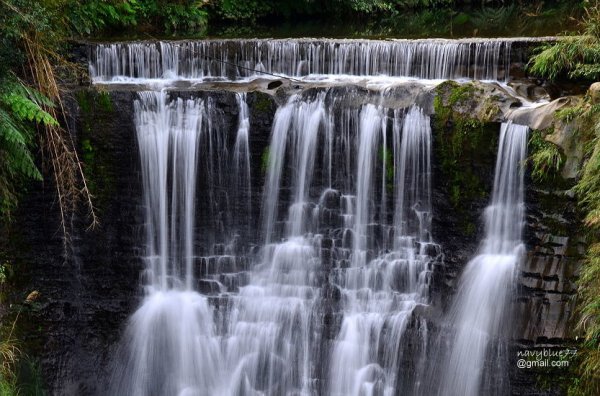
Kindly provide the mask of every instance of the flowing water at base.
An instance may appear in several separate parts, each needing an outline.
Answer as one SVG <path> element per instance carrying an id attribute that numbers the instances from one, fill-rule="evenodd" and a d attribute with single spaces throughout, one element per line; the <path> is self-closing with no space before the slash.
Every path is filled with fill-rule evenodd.
<path id="1" fill-rule="evenodd" d="M 508 317 L 507 311 L 515 286 L 515 274 L 524 252 L 524 247 L 521 235 L 524 222 L 524 186 L 523 179 L 528 127 L 509 123 L 502 124 L 494 182 L 492 201 L 485 211 L 485 237 L 480 247 L 479 254 L 468 263 L 459 283 L 456 296 L 451 308 L 448 323 L 454 334 L 441 368 L 441 383 L 438 394 L 456 396 L 481 394 L 483 373 L 488 360 L 493 359 L 488 352 L 501 349 L 504 320 Z M 486 394 L 503 393 L 501 384 L 482 384 Z M 500 373 L 495 373 L 495 378 L 501 378 Z"/>
<path id="2" fill-rule="evenodd" d="M 208 199 L 216 194 L 196 191 L 199 165 L 223 148 L 214 144 L 217 113 L 210 100 L 170 98 L 165 92 L 140 92 L 135 108 L 146 208 L 147 296 L 130 321 L 112 382 L 114 395 L 280 395 L 284 394 L 391 395 L 400 384 L 400 361 L 405 345 L 404 332 L 413 319 L 419 331 L 426 332 L 426 323 L 412 315 L 416 306 L 428 304 L 431 263 L 441 252 L 431 240 L 431 130 L 428 117 L 417 106 L 405 111 L 369 104 L 350 110 L 325 101 L 325 95 L 293 96 L 276 112 L 269 151 L 263 209 L 264 244 L 254 253 L 235 253 L 230 233 L 229 244 L 218 244 L 208 256 L 197 254 L 198 225 L 193 221 L 199 200 Z M 232 155 L 235 172 L 232 206 L 242 210 L 234 223 L 243 223 L 251 196 L 248 133 L 249 126 L 245 95 L 238 95 L 239 123 Z M 328 325 L 323 323 L 323 308 L 334 309 L 337 320 Z M 208 180 L 220 180 L 218 166 L 202 170 Z M 280 191 L 287 191 L 289 207 L 282 212 Z M 211 285 L 209 296 L 198 293 Z M 337 334 L 333 339 L 323 336 L 327 332 Z M 347 153 L 356 150 L 356 160 Z"/>
<path id="3" fill-rule="evenodd" d="M 316 395 L 355 396 L 430 395 L 475 395 L 486 389 L 484 366 L 494 359 L 489 352 L 501 350 L 500 332 L 522 249 L 521 230 L 524 215 L 522 162 L 525 156 L 527 128 L 509 123 L 502 126 L 492 201 L 486 212 L 486 234 L 478 255 L 466 267 L 439 342 L 430 342 L 440 327 L 426 316 L 432 309 L 431 281 L 444 256 L 432 237 L 432 142 L 430 118 L 413 100 L 404 108 L 392 108 L 389 89 L 362 97 L 354 94 L 359 86 L 341 92 L 331 88 L 295 91 L 276 109 L 269 141 L 256 168 L 247 93 L 235 93 L 239 116 L 234 129 L 224 126 L 224 114 L 209 93 L 138 92 L 134 108 L 143 186 L 145 241 L 143 282 L 146 297 L 129 321 L 114 367 L 109 393 L 114 395 L 243 396 Z M 510 41 L 385 41 L 303 40 L 291 41 L 235 40 L 231 41 L 175 42 L 97 45 L 90 68 L 96 81 L 117 82 L 150 79 L 244 79 L 256 76 L 243 67 L 232 71 L 210 60 L 216 55 L 252 69 L 315 78 L 316 74 L 403 75 L 425 78 L 506 78 L 510 55 Z M 421 90 L 425 87 L 415 83 L 410 89 Z M 264 187 L 252 182 L 264 178 Z"/>

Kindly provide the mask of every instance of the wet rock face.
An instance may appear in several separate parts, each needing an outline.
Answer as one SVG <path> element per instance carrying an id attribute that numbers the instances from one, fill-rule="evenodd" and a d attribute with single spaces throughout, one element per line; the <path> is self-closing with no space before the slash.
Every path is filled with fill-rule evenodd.
<path id="1" fill-rule="evenodd" d="M 434 115 L 433 144 L 432 162 L 433 166 L 432 194 L 433 214 L 433 239 L 442 246 L 444 257 L 444 264 L 434 272 L 434 286 L 440 307 L 448 309 L 452 300 L 446 297 L 454 294 L 458 277 L 469 260 L 475 256 L 480 241 L 484 234 L 482 213 L 489 202 L 494 176 L 495 157 L 500 124 L 477 125 L 460 129 L 457 122 L 441 123 L 438 115 Z"/>
<path id="2" fill-rule="evenodd" d="M 577 334 L 573 334 L 576 285 L 578 269 L 585 252 L 583 237 L 578 235 L 581 227 L 576 210 L 576 202 L 574 196 L 566 190 L 544 188 L 531 188 L 527 198 L 527 224 L 525 236 L 527 255 L 520 270 L 520 288 L 516 311 L 518 316 L 517 337 L 523 344 L 559 344 L 567 340 L 573 340 Z"/>
<path id="3" fill-rule="evenodd" d="M 52 185 L 46 184 L 24 202 L 17 226 L 23 240 L 23 258 L 27 263 L 23 276 L 24 289 L 35 289 L 41 291 L 43 308 L 29 320 L 44 331 L 31 337 L 36 340 L 44 374 L 52 392 L 65 395 L 102 394 L 103 384 L 109 373 L 109 364 L 127 319 L 139 305 L 142 294 L 140 276 L 142 272 L 143 216 L 140 168 L 133 114 L 135 92 L 124 90 L 103 94 L 93 91 L 75 91 L 69 106 L 72 110 L 74 135 L 96 198 L 101 222 L 96 230 L 86 231 L 83 214 L 74 221 L 73 248 L 64 260 Z M 443 247 L 444 262 L 435 262 L 431 309 L 418 315 L 433 323 L 438 321 L 455 291 L 457 280 L 466 264 L 475 254 L 483 233 L 481 214 L 488 203 L 493 180 L 499 123 L 489 123 L 456 130 L 457 122 L 438 124 L 433 117 L 433 239 Z M 574 289 L 573 282 L 581 249 L 576 238 L 578 225 L 573 198 L 561 191 L 543 190 L 528 181 L 526 194 L 527 222 L 524 233 L 528 254 L 519 274 L 519 294 L 515 297 L 517 321 L 515 332 L 516 345 L 560 344 L 573 336 L 568 332 Z M 277 105 L 285 100 L 293 89 L 284 85 L 271 94 L 257 91 L 248 93 L 247 100 L 250 112 L 250 147 L 252 186 L 251 205 L 255 231 L 259 226 L 265 171 L 263 162 Z M 179 97 L 200 96 L 211 100 L 221 113 L 219 126 L 228 138 L 235 137 L 238 120 L 238 109 L 235 92 L 223 90 L 193 92 L 176 92 Z M 326 353 L 339 321 L 335 308 L 340 298 L 339 290 L 332 286 L 323 290 L 322 323 L 329 333 L 323 334 L 322 354 Z M 418 88 L 408 87 L 388 99 L 401 107 L 407 97 L 419 99 L 425 108 L 433 109 L 433 96 Z M 535 379 L 520 372 L 512 372 L 511 383 L 516 393 L 535 388 Z M 371 94 L 362 88 L 337 87 L 334 91 L 348 98 L 350 107 Z M 241 232 L 245 244 L 251 247 L 258 244 L 259 235 L 250 229 Z M 330 221 L 335 223 L 339 196 L 325 197 L 325 206 L 333 212 Z M 321 245 L 326 266 L 328 248 L 335 242 L 325 238 Z M 215 284 L 203 283 L 200 288 L 210 295 L 215 294 Z M 463 103 L 465 113 L 471 112 L 480 101 L 468 103 Z M 211 214 L 199 205 L 199 222 Z M 509 107 L 512 99 L 508 98 L 498 105 Z M 407 367 L 414 363 L 408 359 L 402 364 Z M 227 264 L 234 267 L 245 263 Z M 203 199 L 199 185 L 199 200 Z M 416 324 L 408 331 L 416 331 Z"/>
<path id="4" fill-rule="evenodd" d="M 442 109 L 447 109 L 456 117 L 460 117 L 478 120 L 484 122 L 501 122 L 505 120 L 507 115 L 514 109 L 523 106 L 522 101 L 513 94 L 497 83 L 487 83 L 476 81 L 460 84 L 454 81 L 446 81 L 439 85 L 435 89 L 436 95 L 435 110 L 438 115 L 444 117 L 446 113 Z"/>
<path id="5" fill-rule="evenodd" d="M 71 99 L 68 104 L 73 120 L 71 127 L 79 144 L 85 140 L 94 150 L 94 159 L 103 162 L 86 164 L 85 173 L 96 172 L 91 188 L 96 197 L 101 222 L 96 229 L 88 231 L 84 212 L 74 217 L 70 233 L 73 249 L 64 250 L 54 189 L 50 181 L 26 197 L 14 231 L 21 235 L 23 248 L 18 257 L 23 258 L 22 275 L 26 290 L 39 289 L 41 309 L 27 318 L 27 326 L 39 331 L 30 335 L 31 353 L 41 358 L 41 368 L 50 394 L 90 394 L 98 391 L 98 378 L 105 373 L 105 362 L 109 359 L 123 324 L 132 310 L 138 304 L 140 293 L 138 281 L 141 268 L 138 249 L 140 238 L 140 187 L 136 169 L 137 159 L 137 147 L 132 127 L 130 94 L 124 93 L 112 103 L 117 111 L 110 111 L 91 101 L 78 105 Z M 80 107 L 88 107 L 87 122 Z"/>
<path id="6" fill-rule="evenodd" d="M 14 254 L 23 261 L 20 279 L 24 291 L 39 290 L 41 309 L 31 314 L 25 326 L 36 330 L 28 335 L 31 353 L 39 357 L 44 379 L 50 394 L 65 395 L 103 394 L 103 381 L 108 377 L 110 362 L 129 316 L 139 305 L 142 294 L 141 276 L 144 265 L 141 258 L 144 238 L 141 180 L 138 149 L 133 118 L 133 104 L 135 92 L 117 91 L 104 95 L 94 91 L 73 91 L 68 103 L 73 120 L 71 126 L 81 158 L 85 161 L 85 171 L 96 203 L 100 224 L 94 230 L 88 230 L 84 212 L 74 218 L 71 231 L 72 247 L 64 254 L 55 192 L 50 181 L 29 194 L 23 203 L 12 233 L 20 239 L 19 251 Z M 260 158 L 262 147 L 268 145 L 271 121 L 275 107 L 273 101 L 258 94 L 249 96 L 249 106 L 258 110 L 252 111 L 251 128 L 257 132 L 252 148 L 252 158 Z M 210 93 L 217 107 L 223 110 L 222 128 L 231 130 L 237 127 L 237 106 L 234 93 Z M 255 185 L 263 185 L 259 161 L 254 164 Z M 252 207 L 260 208 L 260 197 L 258 193 Z"/>
<path id="7" fill-rule="evenodd" d="M 526 226 L 524 230 L 524 239 L 526 246 L 526 254 L 518 273 L 518 291 L 514 299 L 515 303 L 513 323 L 512 327 L 514 340 L 509 353 L 509 367 L 513 394 L 520 395 L 538 394 L 549 395 L 565 394 L 570 372 L 568 368 L 530 370 L 517 367 L 518 353 L 525 351 L 539 350 L 564 351 L 567 347 L 574 351 L 577 347 L 575 328 L 576 284 L 579 269 L 585 252 L 585 246 L 580 235 L 582 227 L 576 208 L 576 202 L 573 196 L 564 186 L 555 188 L 537 185 L 529 179 L 526 197 Z M 539 384 L 544 384 L 542 393 Z"/>

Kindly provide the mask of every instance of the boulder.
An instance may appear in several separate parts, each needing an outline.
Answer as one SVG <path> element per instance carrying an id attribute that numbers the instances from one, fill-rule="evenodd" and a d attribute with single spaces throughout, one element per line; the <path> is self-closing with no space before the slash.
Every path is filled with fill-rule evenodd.
<path id="1" fill-rule="evenodd" d="M 600 82 L 594 82 L 589 88 L 588 92 L 591 99 L 593 103 L 600 103 Z"/>

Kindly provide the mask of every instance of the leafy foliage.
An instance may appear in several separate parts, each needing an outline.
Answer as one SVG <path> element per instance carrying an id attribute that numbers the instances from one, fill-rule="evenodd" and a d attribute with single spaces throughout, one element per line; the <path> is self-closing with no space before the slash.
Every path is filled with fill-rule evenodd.
<path id="1" fill-rule="evenodd" d="M 587 210 L 586 225 L 596 230 L 600 230 L 600 120 L 595 129 L 595 135 L 592 140 L 588 150 L 589 156 L 581 173 L 579 181 L 577 185 L 577 191 L 580 197 L 580 202 Z"/>
<path id="2" fill-rule="evenodd" d="M 114 1 L 110 1 L 92 0 L 76 4 L 72 1 L 66 3 L 65 23 L 72 28 L 73 31 L 82 36 L 91 34 L 95 32 L 114 27 L 122 27 L 136 26 L 138 22 L 137 12 L 136 8 L 138 5 L 136 0 Z"/>
<path id="3" fill-rule="evenodd" d="M 600 79 L 600 6 L 596 1 L 592 1 L 586 9 L 586 15 L 583 21 L 583 31 L 581 35 L 563 37 L 558 42 L 542 46 L 539 52 L 530 60 L 529 67 L 530 72 L 541 77 L 552 79 L 563 77 L 574 79 L 580 78 L 590 80 Z"/>
<path id="4" fill-rule="evenodd" d="M 352 10 L 364 13 L 370 13 L 384 11 L 388 11 L 393 10 L 394 6 L 393 2 L 388 1 L 384 0 L 374 0 L 370 1 L 360 0 L 349 0 L 348 5 Z"/>
<path id="5" fill-rule="evenodd" d="M 155 14 L 155 18 L 163 21 L 163 25 L 167 32 L 177 32 L 175 31 L 192 32 L 203 31 L 206 27 L 208 17 L 208 13 L 202 9 L 203 2 L 196 1 L 186 5 L 180 4 L 169 4 L 162 8 L 158 8 Z"/>
<path id="6" fill-rule="evenodd" d="M 585 222 L 589 245 L 578 283 L 578 291 L 580 320 L 578 326 L 585 336 L 584 343 L 579 351 L 580 361 L 577 368 L 579 376 L 569 390 L 569 395 L 600 395 L 600 105 L 592 103 L 589 96 L 585 101 L 570 109 L 562 110 L 557 117 L 565 122 L 577 121 L 580 127 L 581 143 L 584 148 L 586 160 L 580 173 L 578 182 L 575 188 L 579 203 L 585 214 Z M 582 35 L 566 37 L 554 44 L 546 46 L 530 61 L 530 72 L 554 80 L 562 77 L 595 80 L 600 78 L 600 6 L 597 1 L 586 2 L 587 6 Z"/>
<path id="7" fill-rule="evenodd" d="M 208 15 L 204 8 L 205 2 L 185 0 L 174 1 L 154 0 L 92 0 L 84 2 L 73 0 L 63 0 L 64 22 L 70 30 L 81 36 L 88 36 L 97 32 L 106 32 L 110 30 L 124 31 L 134 27 L 141 27 L 148 30 L 165 31 L 169 33 L 181 32 L 185 33 L 202 32 L 206 27 Z"/>
<path id="8" fill-rule="evenodd" d="M 544 139 L 543 132 L 541 131 L 533 131 L 529 140 L 529 146 L 532 154 L 530 156 L 528 160 L 532 165 L 532 178 L 539 182 L 548 181 L 554 179 L 561 169 L 564 162 L 564 159 L 557 146 Z"/>
<path id="9" fill-rule="evenodd" d="M 31 2 L 23 0 L 0 0 L 0 222 L 9 218 L 11 212 L 16 208 L 19 198 L 29 181 L 41 179 L 41 175 L 35 164 L 33 150 L 35 146 L 37 125 L 56 125 L 57 121 L 43 108 L 52 106 L 49 99 L 36 90 L 29 87 L 26 82 L 16 77 L 16 73 L 22 72 L 22 65 L 28 63 L 22 40 L 22 33 L 30 30 L 30 26 L 34 23 L 40 31 L 49 29 L 48 14 L 42 2 Z M 12 334 L 13 325 L 9 330 L 0 325 L 0 394 L 10 396 L 20 394 L 17 364 L 22 354 Z M 10 274 L 10 266 L 0 253 L 0 291 L 3 297 Z M 27 9 L 26 13 L 20 9 Z M 4 325 L 11 325 L 4 321 Z M 48 36 L 54 38 L 53 34 Z"/>
<path id="10" fill-rule="evenodd" d="M 274 5 L 272 1 L 250 0 L 221 0 L 213 5 L 213 13 L 226 20 L 253 20 L 257 18 L 263 17 L 274 11 Z"/>
<path id="11" fill-rule="evenodd" d="M 275 34 L 282 34 L 282 27 L 298 35 L 334 35 L 346 37 L 385 36 L 391 35 L 406 38 L 412 37 L 495 36 L 533 36 L 554 35 L 556 31 L 572 27 L 574 23 L 572 17 L 581 14 L 580 1 L 572 0 L 551 3 L 538 0 L 531 2 L 520 2 L 508 0 L 336 0 L 212 0 L 206 5 L 211 33 L 230 36 L 256 36 L 262 29 L 264 37 L 273 37 L 270 27 L 276 24 Z M 311 31 L 305 31 L 311 23 L 315 24 Z"/>
<path id="12" fill-rule="evenodd" d="M 575 385 L 568 390 L 570 395 L 600 395 L 600 105 L 589 103 L 589 97 L 575 108 L 574 112 L 579 115 L 577 120 L 582 134 L 581 138 L 586 158 L 575 189 L 580 204 L 585 213 L 585 228 L 588 238 L 589 245 L 578 283 L 578 291 L 580 320 L 578 326 L 585 336 L 584 343 L 579 351 L 580 357 L 578 368 L 579 378 L 575 381 Z"/>
<path id="13" fill-rule="evenodd" d="M 20 395 L 37 396 L 44 396 L 45 394 L 41 373 L 36 362 L 29 357 L 24 351 L 21 345 L 15 336 L 18 320 L 22 312 L 26 311 L 39 309 L 39 305 L 35 302 L 40 296 L 39 291 L 33 291 L 28 294 L 25 300 L 17 304 L 11 305 L 13 318 L 9 321 L 3 322 L 0 326 L 0 395 L 5 396 L 16 396 Z M 4 267 L 2 255 L 0 253 L 0 268 Z M 0 279 L 0 287 L 4 286 L 4 280 Z"/>
<path id="14" fill-rule="evenodd" d="M 18 394 L 18 390 L 17 379 L 15 373 L 15 367 L 21 354 L 21 352 L 17 346 L 14 340 L 4 340 L 0 341 L 0 395 L 5 396 L 12 396 Z"/>
<path id="15" fill-rule="evenodd" d="M 1 85 L 2 89 L 0 93 L 0 215 L 5 215 L 15 208 L 18 201 L 19 189 L 23 181 L 28 179 L 41 180 L 42 176 L 35 164 L 31 150 L 33 146 L 35 133 L 35 125 L 50 126 L 58 126 L 58 121 L 41 107 L 44 106 L 51 106 L 52 102 L 36 90 L 26 86 L 14 77 Z"/>
<path id="16" fill-rule="evenodd" d="M 42 177 L 38 172 L 33 172 L 31 155 L 19 149 L 23 147 L 32 148 L 34 143 L 39 143 L 56 189 L 65 246 L 68 242 L 67 217 L 74 212 L 79 201 L 84 201 L 89 211 L 92 226 L 97 222 L 88 187 L 70 133 L 57 122 L 64 115 L 58 79 L 78 69 L 66 60 L 62 54 L 64 44 L 72 32 L 64 23 L 65 7 L 78 5 L 72 0 L 46 0 L 35 2 L 24 0 L 0 0 L 0 36 L 5 38 L 2 44 L 6 46 L 0 54 L 0 65 L 6 61 L 10 66 L 0 76 L 0 86 L 3 115 L 4 138 L 2 149 L 12 154 L 3 159 L 2 211 L 6 212 L 14 208 L 20 191 L 24 188 L 28 179 Z M 22 64 L 15 64 L 11 59 L 18 59 Z M 16 140 L 18 130 L 22 139 Z"/>

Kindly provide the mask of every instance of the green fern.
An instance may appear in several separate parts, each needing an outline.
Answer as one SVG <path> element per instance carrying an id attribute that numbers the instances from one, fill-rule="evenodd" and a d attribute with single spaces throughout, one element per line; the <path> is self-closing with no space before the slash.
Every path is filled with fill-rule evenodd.
<path id="1" fill-rule="evenodd" d="M 531 149 L 531 153 L 529 160 L 532 165 L 532 170 L 531 175 L 534 180 L 540 182 L 548 181 L 554 178 L 559 174 L 564 162 L 563 156 L 556 145 L 545 140 L 544 137 L 540 131 L 534 131 L 531 136 L 529 143 Z"/>
<path id="2" fill-rule="evenodd" d="M 0 102 L 2 102 L 7 106 L 11 108 L 16 117 L 23 121 L 32 121 L 47 126 L 58 126 L 58 122 L 47 112 L 42 109 L 38 104 L 27 97 L 15 93 L 11 93 L 0 98 Z"/>
<path id="3" fill-rule="evenodd" d="M 52 102 L 39 92 L 25 85 L 14 77 L 0 81 L 0 215 L 7 215 L 17 206 L 19 192 L 27 180 L 41 180 L 42 176 L 35 163 L 34 157 L 31 150 L 34 145 L 34 139 L 37 125 L 46 126 L 58 126 L 58 121 L 43 109 L 53 106 Z"/>
<path id="4" fill-rule="evenodd" d="M 32 137 L 32 132 L 27 126 L 17 121 L 7 112 L 3 109 L 0 109 L 0 149 L 3 153 L 3 169 L 7 174 L 13 178 L 22 175 L 32 179 L 41 180 L 41 175 L 34 162 L 30 149 Z"/>
<path id="5" fill-rule="evenodd" d="M 539 47 L 539 52 L 531 58 L 528 68 L 531 73 L 552 80 L 562 77 L 573 79 L 597 80 L 600 76 L 600 5 L 586 7 L 586 16 L 583 22 L 583 30 L 580 35 L 564 37 L 555 43 Z"/>

